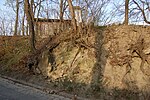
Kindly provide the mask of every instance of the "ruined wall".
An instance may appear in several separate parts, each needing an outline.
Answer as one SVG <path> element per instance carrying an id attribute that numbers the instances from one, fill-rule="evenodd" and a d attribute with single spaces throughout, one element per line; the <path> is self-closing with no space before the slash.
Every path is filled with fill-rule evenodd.
<path id="1" fill-rule="evenodd" d="M 36 36 L 39 38 L 46 38 L 50 36 L 51 35 L 55 35 L 62 31 L 70 28 L 70 22 L 65 22 L 65 21 L 60 23 L 59 21 L 54 22 L 56 21 L 52 22 L 48 22 L 42 21 L 44 22 L 36 22 L 36 28 L 35 26 Z"/>

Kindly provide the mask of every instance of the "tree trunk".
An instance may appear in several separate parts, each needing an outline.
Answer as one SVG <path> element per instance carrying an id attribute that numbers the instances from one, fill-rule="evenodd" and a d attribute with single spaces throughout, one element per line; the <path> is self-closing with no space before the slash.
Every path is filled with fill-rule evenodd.
<path id="1" fill-rule="evenodd" d="M 63 29 L 62 25 L 63 23 L 63 0 L 60 0 L 60 17 L 59 15 L 60 19 L 59 28 L 59 34 Z"/>
<path id="2" fill-rule="evenodd" d="M 63 0 L 60 0 L 60 20 L 62 23 L 63 17 Z"/>
<path id="3" fill-rule="evenodd" d="M 10 34 L 13 35 L 13 29 L 14 29 L 13 25 L 13 21 L 11 19 L 10 25 L 11 23 L 11 29 Z"/>
<path id="4" fill-rule="evenodd" d="M 35 45 L 35 37 L 34 24 L 34 16 L 32 4 L 32 3 L 35 1 L 31 0 L 31 4 L 30 5 L 29 0 L 25 0 L 25 11 L 27 19 L 28 25 L 29 23 L 29 31 L 30 37 L 31 51 L 34 52 L 36 50 Z"/>
<path id="5" fill-rule="evenodd" d="M 25 36 L 24 27 L 24 25 L 25 13 L 22 18 L 22 35 Z"/>
<path id="6" fill-rule="evenodd" d="M 18 29 L 18 23 L 19 11 L 19 0 L 17 0 L 16 3 L 16 7 L 17 11 L 16 9 L 16 14 L 15 27 L 14 35 L 17 35 Z"/>
<path id="7" fill-rule="evenodd" d="M 68 0 L 68 3 L 71 14 L 72 19 L 72 23 L 74 30 L 75 34 L 77 31 L 77 27 L 76 22 L 74 9 L 72 3 L 72 1 L 70 0 Z"/>
<path id="8" fill-rule="evenodd" d="M 26 31 L 26 35 L 29 36 L 29 25 L 27 21 Z"/>
<path id="9" fill-rule="evenodd" d="M 129 20 L 128 16 L 129 8 L 129 0 L 125 0 L 125 17 L 124 24 L 127 25 L 128 25 L 128 20 Z"/>

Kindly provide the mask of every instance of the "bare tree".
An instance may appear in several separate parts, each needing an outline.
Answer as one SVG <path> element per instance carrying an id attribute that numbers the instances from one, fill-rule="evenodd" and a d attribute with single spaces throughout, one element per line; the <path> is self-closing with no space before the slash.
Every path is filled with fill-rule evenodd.
<path id="1" fill-rule="evenodd" d="M 108 12 L 107 9 L 107 7 L 111 6 L 109 5 L 111 0 L 83 0 L 82 3 L 81 2 L 80 0 L 80 2 L 82 7 L 83 12 L 85 12 L 83 17 L 85 18 L 83 19 L 87 19 L 87 22 L 92 22 L 96 25 L 107 22 L 106 20 L 110 19 L 107 17 L 113 17 L 108 15 L 110 14 L 106 12 Z M 110 7 L 109 9 L 109 12 L 111 11 Z"/>
<path id="2" fill-rule="evenodd" d="M 125 0 L 125 17 L 124 24 L 127 25 L 128 25 L 129 20 L 128 22 L 129 19 L 128 17 L 129 9 L 129 0 Z"/>
<path id="3" fill-rule="evenodd" d="M 5 23 L 3 19 L 2 18 L 0 25 L 1 25 L 0 29 L 1 35 L 5 35 L 4 36 L 6 35 Z"/>
<path id="4" fill-rule="evenodd" d="M 29 31 L 31 38 L 30 39 L 31 47 L 31 51 L 35 51 L 36 50 L 35 45 L 35 37 L 34 24 L 34 19 L 33 6 L 34 0 L 30 0 L 32 1 L 30 3 L 29 0 L 25 0 L 24 4 L 25 6 L 25 10 L 27 21 L 29 25 Z"/>
<path id="5" fill-rule="evenodd" d="M 145 11 L 146 10 L 150 11 L 150 9 L 149 4 L 147 0 L 145 2 L 141 0 L 140 0 L 140 4 L 141 2 L 143 6 L 141 7 L 137 1 L 133 0 L 133 1 L 137 6 L 138 8 L 141 12 L 143 16 L 144 21 L 148 24 L 150 24 L 150 20 L 149 22 L 146 16 Z M 146 5 L 146 8 L 143 7 Z"/>
<path id="6" fill-rule="evenodd" d="M 17 27 L 18 29 L 18 23 L 19 11 L 19 0 L 17 0 L 16 3 L 16 15 L 15 26 L 14 35 L 15 35 L 19 34 L 17 33 L 18 31 Z"/>
<path id="7" fill-rule="evenodd" d="M 60 0 L 60 20 L 62 23 L 63 17 L 63 0 Z"/>
<path id="8" fill-rule="evenodd" d="M 25 33 L 24 30 L 25 32 L 25 27 L 24 23 L 25 19 L 25 12 L 22 18 L 22 34 L 24 37 Z"/>
<path id="9" fill-rule="evenodd" d="M 12 13 L 8 12 L 10 11 L 6 12 L 2 10 L 0 10 L 1 11 L 0 20 L 0 35 L 13 35 L 14 31 L 13 33 L 14 28 L 13 24 L 15 23 L 13 22 L 15 18 L 12 16 L 11 17 Z M 9 13 L 10 16 L 8 16 Z"/>
<path id="10" fill-rule="evenodd" d="M 29 25 L 27 21 L 26 30 L 26 35 L 29 36 Z"/>
<path id="11" fill-rule="evenodd" d="M 72 2 L 71 0 L 68 0 L 68 3 L 71 14 L 72 20 L 72 24 L 75 32 L 76 34 L 77 28 L 76 19 L 75 18 L 75 14 Z"/>

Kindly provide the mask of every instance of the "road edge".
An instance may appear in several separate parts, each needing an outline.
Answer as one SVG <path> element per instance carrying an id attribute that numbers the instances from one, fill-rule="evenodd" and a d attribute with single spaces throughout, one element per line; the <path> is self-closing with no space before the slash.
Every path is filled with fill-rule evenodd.
<path id="1" fill-rule="evenodd" d="M 53 94 L 61 96 L 74 100 L 90 100 L 86 98 L 79 97 L 75 95 L 70 94 L 62 92 L 62 91 L 53 90 L 49 88 L 42 86 L 41 86 L 34 84 L 26 82 L 22 80 L 17 80 L 17 79 L 6 76 L 0 74 L 0 77 L 9 81 L 11 81 L 15 83 L 16 83 L 30 87 L 37 89 L 44 92 L 48 94 Z"/>

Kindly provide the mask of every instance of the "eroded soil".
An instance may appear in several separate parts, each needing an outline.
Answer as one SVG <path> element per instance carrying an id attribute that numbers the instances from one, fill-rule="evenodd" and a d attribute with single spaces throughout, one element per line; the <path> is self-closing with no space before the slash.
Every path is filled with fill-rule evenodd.
<path id="1" fill-rule="evenodd" d="M 133 25 L 129 26 L 119 25 L 121 26 L 100 27 L 88 30 L 86 34 L 80 35 L 74 38 L 67 38 L 69 32 L 63 33 L 64 35 L 59 38 L 60 42 L 55 42 L 59 45 L 52 46 L 52 41 L 44 42 L 49 40 L 41 40 L 38 44 L 37 40 L 37 48 L 43 51 L 38 55 L 40 60 L 36 68 L 38 69 L 37 73 L 28 69 L 26 66 L 27 61 L 30 56 L 29 46 L 29 42 L 27 37 L 0 37 L 1 44 L 0 59 L 0 73 L 5 75 L 33 83 L 35 84 L 42 85 L 73 94 L 77 94 L 79 96 L 95 99 L 118 100 L 126 100 L 133 99 L 147 100 L 149 99 L 150 81 L 149 67 L 150 41 L 150 27 L 138 26 Z M 48 42 L 45 49 L 41 49 L 41 46 Z"/>

